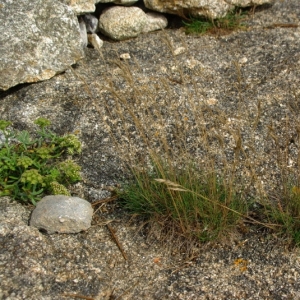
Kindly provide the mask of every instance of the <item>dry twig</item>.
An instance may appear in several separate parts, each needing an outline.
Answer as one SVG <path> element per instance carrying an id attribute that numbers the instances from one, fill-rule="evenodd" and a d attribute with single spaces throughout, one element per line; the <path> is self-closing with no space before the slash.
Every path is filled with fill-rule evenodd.
<path id="1" fill-rule="evenodd" d="M 65 293 L 63 294 L 62 295 L 62 296 L 67 297 L 77 298 L 81 299 L 90 300 L 95 300 L 94 298 L 78 294 L 69 294 Z"/>
<path id="2" fill-rule="evenodd" d="M 116 195 L 114 196 L 105 198 L 92 203 L 92 206 L 95 206 L 101 204 L 110 202 L 114 201 L 118 199 L 118 196 Z"/>
<path id="3" fill-rule="evenodd" d="M 123 248 L 118 239 L 112 227 L 108 224 L 106 224 L 106 225 L 110 232 L 113 238 L 122 254 L 125 260 L 127 260 L 128 259 L 126 253 L 125 253 Z"/>

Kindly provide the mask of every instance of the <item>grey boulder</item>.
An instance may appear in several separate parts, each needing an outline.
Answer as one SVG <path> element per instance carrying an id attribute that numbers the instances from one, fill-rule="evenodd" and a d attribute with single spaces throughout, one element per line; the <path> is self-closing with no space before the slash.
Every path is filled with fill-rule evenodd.
<path id="1" fill-rule="evenodd" d="M 18 84 L 23 83 L 36 82 L 48 79 L 59 73 L 65 71 L 68 67 L 84 57 L 78 21 L 76 16 L 70 7 L 55 0 L 20 0 L 16 1 L 6 0 L 1 0 L 0 11 L 0 54 L 0 90 L 6 90 Z"/>
<path id="2" fill-rule="evenodd" d="M 50 234 L 57 233 L 76 233 L 87 230 L 91 225 L 93 213 L 93 208 L 89 202 L 81 198 L 59 195 L 53 195 L 45 197 L 39 202 L 32 213 L 29 225 L 45 231 Z"/>
<path id="3" fill-rule="evenodd" d="M 146 14 L 140 8 L 136 7 L 131 7 L 115 6 L 104 10 L 99 19 L 99 30 L 105 35 L 115 40 L 123 40 L 131 38 L 136 37 L 142 32 L 148 20 Z"/>
<path id="4" fill-rule="evenodd" d="M 144 3 L 147 8 L 154 11 L 173 14 L 189 17 L 190 14 L 195 17 L 199 17 L 203 16 L 214 19 L 223 17 L 231 10 L 236 6 L 239 7 L 255 6 L 265 4 L 270 4 L 274 2 L 274 0 L 196 0 L 180 0 L 176 1 L 172 0 L 144 0 Z"/>

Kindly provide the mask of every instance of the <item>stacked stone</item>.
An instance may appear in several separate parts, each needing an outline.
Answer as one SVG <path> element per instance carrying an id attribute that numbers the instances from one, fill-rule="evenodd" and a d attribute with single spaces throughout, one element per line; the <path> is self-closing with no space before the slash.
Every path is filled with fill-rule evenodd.
<path id="1" fill-rule="evenodd" d="M 0 31 L 4 34 L 0 34 L 0 90 L 6 90 L 20 83 L 36 82 L 48 79 L 64 71 L 84 56 L 84 48 L 89 44 L 99 50 L 104 42 L 99 38 L 98 32 L 114 40 L 123 40 L 136 37 L 140 34 L 162 29 L 167 27 L 167 18 L 161 13 L 168 13 L 178 15 L 206 16 L 212 18 L 218 18 L 224 16 L 230 10 L 237 6 L 243 7 L 270 3 L 275 0 L 203 0 L 199 1 L 189 0 L 176 1 L 168 0 L 49 0 L 42 1 L 36 0 L 22 0 L 16 1 L 2 0 L 0 6 Z M 98 20 L 93 14 L 96 10 L 96 4 L 101 7 L 101 3 L 111 3 L 111 6 L 103 10 Z"/>

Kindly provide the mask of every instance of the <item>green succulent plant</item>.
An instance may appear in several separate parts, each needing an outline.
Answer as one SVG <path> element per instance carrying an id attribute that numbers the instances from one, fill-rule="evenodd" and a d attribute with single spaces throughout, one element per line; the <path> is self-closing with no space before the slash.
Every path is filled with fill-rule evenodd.
<path id="1" fill-rule="evenodd" d="M 63 136 L 58 136 L 47 127 L 51 124 L 48 119 L 42 118 L 38 118 L 34 123 L 39 126 L 37 132 L 31 135 L 28 131 L 19 131 L 7 128 L 13 124 L 5 120 L 0 120 L 0 129 L 5 138 L 0 147 L 0 196 L 9 196 L 18 201 L 35 204 L 47 193 L 69 195 L 68 186 L 81 180 L 80 167 L 71 157 L 81 152 L 81 143 L 75 135 L 70 134 Z"/>

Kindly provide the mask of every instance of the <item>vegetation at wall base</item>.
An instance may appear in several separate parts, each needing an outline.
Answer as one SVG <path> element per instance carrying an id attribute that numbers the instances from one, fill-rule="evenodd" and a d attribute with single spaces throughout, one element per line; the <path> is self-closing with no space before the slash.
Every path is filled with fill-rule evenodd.
<path id="1" fill-rule="evenodd" d="M 290 239 L 294 245 L 300 247 L 300 190 L 299 183 L 294 182 L 294 184 L 286 183 L 285 188 L 281 196 L 273 196 L 272 205 L 269 201 L 264 207 L 266 216 L 273 222 L 279 225 L 278 230 L 281 235 L 284 235 Z"/>
<path id="2" fill-rule="evenodd" d="M 75 135 L 70 134 L 63 136 L 58 136 L 48 128 L 50 121 L 44 118 L 38 118 L 34 123 L 39 127 L 34 135 L 30 135 L 28 131 L 18 131 L 11 128 L 11 122 L 0 120 L 0 131 L 2 138 L 0 145 L 0 196 L 9 196 L 15 200 L 35 205 L 45 194 L 57 194 L 70 195 L 67 187 L 81 180 L 80 171 L 81 167 L 72 160 L 72 156 L 81 153 L 81 143 Z"/>
<path id="3" fill-rule="evenodd" d="M 245 19 L 245 13 L 240 10 L 236 9 L 227 14 L 225 17 L 216 19 L 215 20 L 203 17 L 201 18 L 190 17 L 188 21 L 182 21 L 185 28 L 186 34 L 208 34 L 206 33 L 213 34 L 226 34 L 230 33 L 235 30 L 243 30 L 247 27 L 241 22 Z"/>

